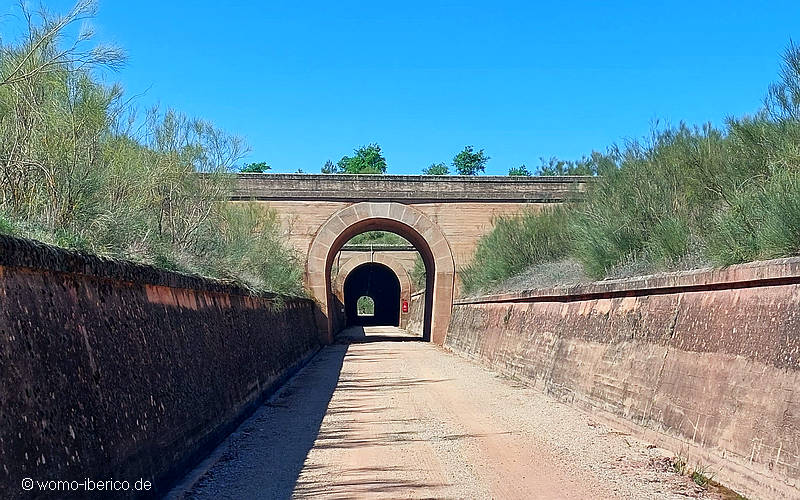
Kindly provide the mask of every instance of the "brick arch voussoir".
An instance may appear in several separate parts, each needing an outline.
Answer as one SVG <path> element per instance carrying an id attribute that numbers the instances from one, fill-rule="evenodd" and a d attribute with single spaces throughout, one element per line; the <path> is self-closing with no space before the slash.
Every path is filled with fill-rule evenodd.
<path id="1" fill-rule="evenodd" d="M 333 342 L 332 304 L 332 284 L 330 280 L 330 272 L 333 256 L 345 242 L 340 239 L 351 228 L 369 226 L 377 230 L 383 225 L 423 248 L 418 248 L 421 253 L 429 255 L 433 261 L 434 271 L 433 284 L 430 291 L 432 295 L 429 331 L 433 342 L 443 344 L 449 326 L 455 282 L 455 267 L 452 252 L 444 234 L 438 226 L 420 211 L 408 205 L 394 202 L 361 202 L 349 206 L 333 214 L 320 228 L 310 244 L 305 276 L 307 288 L 318 305 L 318 324 L 325 342 Z"/>

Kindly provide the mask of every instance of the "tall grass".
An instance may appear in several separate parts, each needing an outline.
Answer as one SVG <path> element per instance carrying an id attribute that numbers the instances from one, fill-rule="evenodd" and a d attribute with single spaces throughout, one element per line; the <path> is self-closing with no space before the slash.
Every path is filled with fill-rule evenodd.
<path id="1" fill-rule="evenodd" d="M 610 148 L 606 155 L 595 154 L 581 162 L 558 162 L 552 159 L 540 167 L 539 174 L 571 173 L 570 165 L 583 166 L 575 172 L 599 173 L 584 201 L 557 212 L 528 213 L 518 217 L 498 219 L 495 229 L 480 241 L 472 262 L 460 272 L 465 292 L 472 293 L 487 289 L 537 264 L 577 258 L 588 276 L 597 279 L 617 274 L 625 266 L 644 272 L 668 270 L 699 263 L 722 265 L 779 257 L 800 255 L 800 48 L 790 44 L 785 53 L 780 80 L 771 85 L 763 109 L 753 116 L 729 119 L 724 128 L 679 126 L 657 129 L 649 139 Z"/>
<path id="2" fill-rule="evenodd" d="M 75 43 L 64 43 L 65 32 L 95 12 L 95 2 L 81 0 L 66 16 L 54 16 L 44 12 L 34 15 L 21 7 L 26 33 L 19 41 L 0 44 L 0 233 L 36 238 L 49 243 L 102 255 L 126 258 L 167 268 L 236 281 L 256 289 L 295 294 L 301 293 L 299 259 L 285 245 L 275 214 L 255 205 L 231 205 L 226 202 L 233 188 L 231 170 L 248 149 L 239 138 L 227 135 L 204 120 L 192 119 L 172 110 L 151 109 L 140 118 L 119 87 L 104 85 L 94 72 L 100 67 L 118 67 L 124 60 L 119 49 L 89 45 L 91 35 L 82 28 Z"/>
<path id="3" fill-rule="evenodd" d="M 426 269 L 423 261 L 421 255 L 417 254 L 414 263 L 413 267 L 410 273 L 410 278 L 415 292 L 417 291 L 424 290 L 426 286 Z"/>
<path id="4" fill-rule="evenodd" d="M 497 219 L 494 229 L 478 243 L 473 261 L 461 271 L 461 277 L 466 291 L 476 290 L 487 284 L 498 282 L 523 271 L 530 265 L 559 259 L 565 256 L 571 251 L 572 245 L 571 234 L 568 227 L 567 210 L 562 207 L 555 207 L 514 217 L 501 217 Z"/>

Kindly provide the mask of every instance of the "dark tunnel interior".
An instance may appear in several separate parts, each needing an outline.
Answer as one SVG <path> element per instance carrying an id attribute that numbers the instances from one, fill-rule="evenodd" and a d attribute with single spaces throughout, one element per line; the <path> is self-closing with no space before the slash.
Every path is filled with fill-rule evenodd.
<path id="1" fill-rule="evenodd" d="M 344 285 L 344 297 L 347 326 L 398 326 L 400 315 L 400 281 L 391 269 L 381 264 L 375 263 L 366 263 L 356 268 L 349 273 Z M 358 316 L 357 301 L 362 295 L 372 298 L 374 302 L 374 314 Z"/>

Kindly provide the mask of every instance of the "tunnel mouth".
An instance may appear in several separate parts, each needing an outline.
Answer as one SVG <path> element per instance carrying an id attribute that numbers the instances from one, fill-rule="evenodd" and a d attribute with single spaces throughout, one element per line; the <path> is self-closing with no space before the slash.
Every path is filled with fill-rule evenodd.
<path id="1" fill-rule="evenodd" d="M 409 317 L 413 316 L 415 329 L 421 328 L 422 339 L 444 345 L 451 318 L 456 275 L 455 262 L 450 245 L 441 228 L 424 213 L 408 204 L 393 201 L 387 202 L 362 201 L 342 208 L 329 217 L 317 231 L 311 242 L 306 263 L 306 285 L 316 303 L 315 316 L 322 343 L 332 343 L 345 324 L 343 303 L 334 292 L 333 281 L 336 275 L 332 272 L 338 253 L 351 238 L 366 231 L 385 231 L 397 234 L 406 240 L 419 252 L 424 270 L 424 294 L 414 305 L 409 299 Z"/>
<path id="2" fill-rule="evenodd" d="M 370 231 L 382 231 L 394 233 L 408 241 L 415 249 L 421 258 L 425 273 L 425 277 L 422 313 L 422 339 L 426 341 L 432 341 L 432 333 L 437 268 L 436 259 L 426 238 L 416 230 L 422 228 L 419 223 L 422 218 L 412 227 L 397 220 L 378 217 L 370 217 L 352 224 L 340 232 L 330 243 L 327 250 L 327 256 L 325 270 L 325 284 L 327 303 L 328 332 L 333 336 L 349 326 L 348 316 L 344 301 L 344 290 L 340 298 L 333 294 L 331 273 L 336 255 L 344 247 L 347 242 L 357 235 Z M 443 287 L 448 286 L 445 279 L 441 281 Z M 448 284 L 452 288 L 452 281 Z M 449 255 L 449 246 L 447 250 Z"/>
<path id="3" fill-rule="evenodd" d="M 344 297 L 345 323 L 347 327 L 354 326 L 399 326 L 400 321 L 401 295 L 400 281 L 395 272 L 385 265 L 373 262 L 368 262 L 357 267 L 349 273 L 344 284 Z"/>
<path id="4" fill-rule="evenodd" d="M 356 302 L 357 316 L 361 317 L 368 316 L 374 316 L 375 301 L 369 296 L 365 295 L 358 298 Z"/>

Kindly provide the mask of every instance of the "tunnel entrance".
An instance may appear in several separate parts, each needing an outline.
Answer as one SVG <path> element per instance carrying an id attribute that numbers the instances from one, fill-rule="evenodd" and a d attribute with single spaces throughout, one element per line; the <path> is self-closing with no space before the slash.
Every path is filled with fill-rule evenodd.
<path id="1" fill-rule="evenodd" d="M 353 204 L 341 209 L 329 217 L 317 231 L 310 245 L 306 265 L 306 284 L 317 305 L 316 318 L 323 342 L 332 343 L 335 335 L 346 324 L 339 308 L 341 303 L 333 292 L 332 270 L 338 253 L 351 238 L 364 232 L 377 231 L 391 232 L 407 240 L 419 253 L 425 270 L 424 303 L 422 323 L 422 338 L 443 346 L 450 322 L 455 288 L 455 264 L 450 246 L 439 226 L 413 206 L 395 202 L 365 202 Z"/>
<path id="2" fill-rule="evenodd" d="M 396 274 L 388 266 L 370 261 L 359 266 L 349 273 L 344 284 L 344 301 L 346 322 L 346 326 L 399 326 L 400 316 L 401 289 L 400 282 Z M 364 297 L 372 298 L 372 310 L 370 315 L 364 307 Z M 359 311 L 359 302 L 360 298 L 363 310 Z"/>

